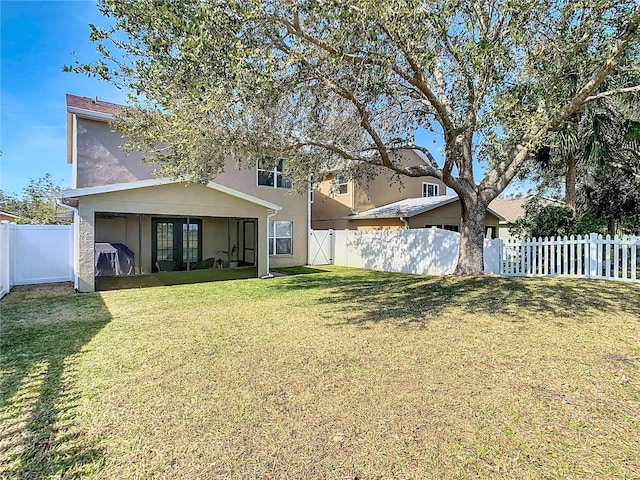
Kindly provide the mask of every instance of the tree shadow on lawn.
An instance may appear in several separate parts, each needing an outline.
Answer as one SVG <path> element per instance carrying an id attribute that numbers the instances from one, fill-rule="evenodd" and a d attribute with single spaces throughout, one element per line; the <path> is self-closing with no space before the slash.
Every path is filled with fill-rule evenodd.
<path id="1" fill-rule="evenodd" d="M 71 286 L 64 284 L 40 286 L 17 287 L 1 301 L 0 369 L 0 412 L 2 423 L 0 431 L 0 478 L 80 477 L 100 464 L 104 454 L 83 435 L 75 420 L 78 393 L 74 383 L 76 372 L 76 358 L 82 349 L 110 320 L 110 314 L 99 296 L 94 294 L 75 295 Z"/>
<path id="2" fill-rule="evenodd" d="M 277 287 L 286 290 L 303 290 L 314 289 L 325 290 L 328 294 L 319 298 L 317 302 L 338 305 L 347 318 L 347 324 L 394 320 L 423 323 L 433 316 L 445 314 L 484 314 L 505 318 L 513 322 L 524 322 L 533 318 L 570 319 L 577 321 L 587 321 L 598 316 L 625 314 L 640 318 L 640 284 L 581 279 L 516 278 L 500 277 L 491 275 L 474 277 L 434 276 L 423 276 L 345 269 L 325 274 L 286 277 Z"/>

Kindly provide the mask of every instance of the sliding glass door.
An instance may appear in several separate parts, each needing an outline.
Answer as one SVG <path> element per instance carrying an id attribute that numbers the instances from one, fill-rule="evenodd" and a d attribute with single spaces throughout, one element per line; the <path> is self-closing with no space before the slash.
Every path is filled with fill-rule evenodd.
<path id="1" fill-rule="evenodd" d="M 190 262 L 199 262 L 202 258 L 202 221 L 198 219 L 178 218 L 153 218 L 152 223 L 152 268 L 154 272 L 158 271 L 158 261 L 173 262 L 172 270 L 185 270 Z"/>

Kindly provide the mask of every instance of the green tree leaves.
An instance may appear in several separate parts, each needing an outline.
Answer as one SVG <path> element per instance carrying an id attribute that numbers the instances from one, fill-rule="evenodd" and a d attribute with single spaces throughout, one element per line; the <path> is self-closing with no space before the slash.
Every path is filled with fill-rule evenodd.
<path id="1" fill-rule="evenodd" d="M 216 176 L 229 156 L 252 161 L 265 155 L 287 159 L 296 189 L 307 189 L 307 180 L 318 181 L 326 170 L 340 170 L 358 176 L 362 166 L 381 166 L 398 175 L 439 177 L 460 196 L 465 211 L 483 210 L 507 185 L 534 151 L 590 99 L 628 49 L 638 45 L 639 6 L 632 0 L 587 2 L 512 0 L 481 2 L 396 0 L 389 2 L 366 0 L 338 2 L 268 0 L 239 0 L 220 2 L 149 0 L 101 0 L 100 9 L 114 21 L 110 30 L 92 34 L 105 60 L 89 66 L 90 73 L 128 89 L 134 107 L 119 126 L 132 138 L 130 147 L 146 151 L 162 167 L 161 174 L 205 182 Z M 393 159 L 400 148 L 427 149 L 413 144 L 415 133 L 420 128 L 441 132 L 446 147 L 442 161 L 408 168 Z M 474 171 L 476 160 L 487 164 L 483 179 Z M 85 74 L 85 66 L 79 63 L 69 69 Z M 483 240 L 479 232 L 470 242 L 479 246 Z M 481 269 L 482 259 L 474 259 L 475 269 Z M 483 231 L 474 227 L 461 233 Z M 568 87 L 568 77 L 576 80 Z"/>
<path id="2" fill-rule="evenodd" d="M 20 216 L 17 223 L 34 224 L 60 224 L 65 222 L 55 218 L 55 214 L 68 211 L 58 205 L 56 201 L 56 194 L 63 190 L 53 179 L 52 175 L 47 173 L 42 177 L 30 179 L 28 186 L 23 189 L 23 193 L 21 197 L 0 191 L 0 210 Z"/>

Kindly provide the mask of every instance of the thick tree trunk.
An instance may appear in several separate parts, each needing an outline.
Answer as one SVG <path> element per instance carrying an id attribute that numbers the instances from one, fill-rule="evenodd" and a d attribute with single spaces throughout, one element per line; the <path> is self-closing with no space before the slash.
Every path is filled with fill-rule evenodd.
<path id="1" fill-rule="evenodd" d="M 576 164 L 573 156 L 570 152 L 566 157 L 565 174 L 565 206 L 575 212 L 576 210 Z"/>
<path id="2" fill-rule="evenodd" d="M 484 262 L 483 257 L 484 249 L 485 227 L 484 222 L 487 208 L 485 204 L 478 199 L 469 197 L 465 198 L 460 195 L 461 213 L 460 238 L 460 246 L 457 266 L 454 272 L 455 275 L 482 275 L 484 272 Z"/>

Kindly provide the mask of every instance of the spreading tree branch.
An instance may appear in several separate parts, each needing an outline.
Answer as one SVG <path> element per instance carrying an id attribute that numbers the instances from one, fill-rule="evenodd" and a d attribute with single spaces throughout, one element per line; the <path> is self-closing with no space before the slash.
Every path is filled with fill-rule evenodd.
<path id="1" fill-rule="evenodd" d="M 640 85 L 636 85 L 636 86 L 617 89 L 607 91 L 596 94 L 588 97 L 584 100 L 584 104 L 593 101 L 611 96 L 616 95 L 635 92 L 640 92 Z"/>
<path id="2" fill-rule="evenodd" d="M 582 107 L 586 101 L 598 87 L 616 67 L 619 63 L 626 49 L 630 42 L 637 39 L 640 25 L 640 6 L 638 6 L 632 15 L 627 24 L 623 33 L 613 48 L 610 56 L 583 87 L 577 93 L 563 110 L 561 114 L 550 122 L 552 129 L 556 129 Z"/>

